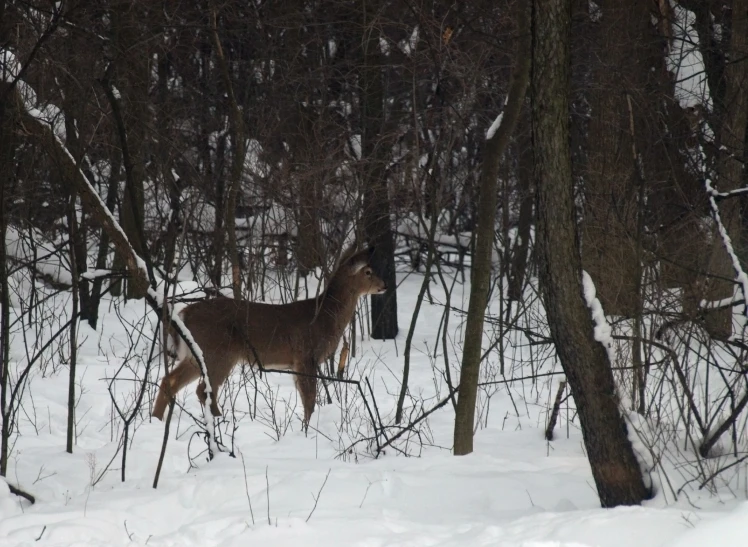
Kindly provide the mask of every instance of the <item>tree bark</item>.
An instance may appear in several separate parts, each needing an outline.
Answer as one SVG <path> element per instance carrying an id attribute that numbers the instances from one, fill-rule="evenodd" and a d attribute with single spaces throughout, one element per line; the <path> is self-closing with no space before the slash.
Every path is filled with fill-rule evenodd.
<path id="1" fill-rule="evenodd" d="M 508 296 L 510 300 L 517 301 L 522 299 L 525 282 L 528 277 L 527 270 L 531 265 L 528 260 L 530 247 L 531 231 L 534 222 L 533 205 L 534 201 L 532 184 L 533 170 L 532 146 L 530 137 L 529 111 L 526 116 L 523 114 L 519 132 L 523 135 L 519 138 L 518 179 L 519 186 L 518 188 L 520 203 L 517 231 L 517 235 L 511 256 L 511 267 L 508 282 Z"/>
<path id="2" fill-rule="evenodd" d="M 594 339 L 592 318 L 583 298 L 581 259 L 578 236 L 569 143 L 570 51 L 570 0 L 533 0 L 533 69 L 531 90 L 533 137 L 535 156 L 535 179 L 537 191 L 537 241 L 540 282 L 552 338 L 577 408 L 586 449 L 602 507 L 638 504 L 649 496 L 639 465 L 627 436 L 626 424 L 620 413 L 613 377 L 604 347 Z"/>
<path id="3" fill-rule="evenodd" d="M 11 167 L 14 159 L 14 150 L 13 127 L 11 110 L 6 101 L 0 101 L 0 149 L 0 419 L 0 476 L 7 476 L 8 460 L 10 449 L 10 421 L 11 413 L 9 397 L 10 382 L 9 378 L 10 366 L 9 362 L 10 324 L 10 311 L 9 288 L 7 268 L 8 262 L 6 243 L 7 221 L 7 203 L 10 199 L 7 189 L 11 188 L 10 180 L 15 170 Z"/>
<path id="4" fill-rule="evenodd" d="M 80 303 L 81 317 L 87 320 L 93 313 L 91 306 L 92 301 L 90 293 L 88 280 L 79 276 L 87 271 L 87 237 L 88 233 L 85 213 L 81 211 L 81 220 L 79 225 L 76 214 L 69 218 L 71 225 L 69 229 L 78 235 L 73 242 L 75 246 L 74 255 L 76 262 L 74 266 L 79 278 L 73 280 L 73 285 L 77 285 L 78 298 Z M 80 119 L 80 115 L 76 115 L 80 110 L 77 99 L 70 98 L 63 110 L 65 119 L 66 135 L 70 145 L 68 148 L 75 159 L 76 164 L 80 166 L 83 153 L 80 141 L 78 137 L 76 120 Z M 72 90 L 67 89 L 66 93 L 77 97 Z M 74 187 L 69 187 L 69 193 L 74 194 Z"/>
<path id="5" fill-rule="evenodd" d="M 72 285 L 72 315 L 70 325 L 70 341 L 68 392 L 68 406 L 66 440 L 66 452 L 72 455 L 75 438 L 75 385 L 77 362 L 77 332 L 79 303 L 78 292 L 78 271 L 77 266 L 78 262 L 76 240 L 79 236 L 76 230 L 77 225 L 75 221 L 76 211 L 75 207 L 76 201 L 76 194 L 74 186 L 70 183 L 70 191 L 68 217 L 68 230 L 70 241 L 69 250 Z"/>
<path id="6" fill-rule="evenodd" d="M 242 286 L 236 235 L 236 211 L 245 157 L 245 128 L 242 113 L 237 102 L 229 68 L 217 30 L 216 9 L 212 6 L 211 20 L 212 34 L 220 71 L 229 101 L 228 109 L 229 113 L 229 127 L 233 150 L 228 197 L 226 201 L 225 220 L 227 239 L 227 251 L 230 260 L 233 297 L 238 300 L 242 297 Z"/>
<path id="7" fill-rule="evenodd" d="M 362 160 L 364 164 L 364 185 L 363 214 L 364 232 L 369 244 L 376 246 L 371 262 L 372 268 L 388 286 L 385 295 L 371 295 L 371 336 L 375 339 L 394 339 L 398 333 L 396 279 L 394 260 L 394 239 L 391 227 L 387 180 L 384 155 L 389 151 L 384 136 L 384 99 L 381 55 L 379 51 L 379 37 L 373 16 L 376 10 L 367 2 L 364 9 L 364 45 L 362 75 Z"/>
<path id="8" fill-rule="evenodd" d="M 19 117 L 31 136 L 38 139 L 54 164 L 59 171 L 61 179 L 65 180 L 67 184 L 74 185 L 85 209 L 94 223 L 102 227 L 117 250 L 117 254 L 127 267 L 129 275 L 139 284 L 148 285 L 149 281 L 138 261 L 142 259 L 136 253 L 123 228 L 121 228 L 96 192 L 87 182 L 84 175 L 76 164 L 72 156 L 50 127 L 22 109 Z"/>
<path id="9" fill-rule="evenodd" d="M 122 152 L 123 166 L 125 170 L 125 189 L 121 202 L 121 225 L 138 256 L 148 258 L 147 243 L 144 236 L 145 195 L 144 190 L 147 125 L 150 115 L 148 108 L 148 89 L 150 76 L 149 53 L 141 39 L 143 19 L 136 6 L 128 3 L 116 7 L 112 10 L 114 42 L 119 58 L 111 68 L 116 71 L 121 98 L 117 98 L 107 75 L 103 84 L 111 105 Z M 127 298 L 144 298 L 148 287 L 148 283 L 140 283 L 138 279 L 130 279 L 127 284 Z"/>
<path id="10" fill-rule="evenodd" d="M 490 285 L 492 251 L 495 232 L 494 226 L 497 203 L 498 175 L 500 161 L 516 125 L 527 91 L 530 69 L 530 51 L 529 4 L 517 1 L 518 13 L 518 47 L 508 94 L 499 127 L 486 140 L 480 177 L 480 191 L 477 224 L 475 230 L 476 241 L 471 270 L 471 287 L 465 334 L 459 390 L 454 429 L 454 455 L 464 455 L 473 452 L 473 431 L 482 348 L 484 317 Z"/>
<path id="11" fill-rule="evenodd" d="M 102 294 L 102 290 L 104 277 L 96 277 L 91 284 L 91 291 L 89 309 L 89 313 L 87 319 L 91 328 L 96 330 L 98 321 L 98 312 Z M 113 213 L 115 208 L 117 195 L 119 166 L 119 157 L 115 155 L 112 161 L 112 166 L 109 176 L 109 182 L 107 188 L 106 204 L 107 210 Z M 109 243 L 109 237 L 106 231 L 102 229 L 100 233 L 95 269 L 102 270 L 107 267 L 107 263 Z"/>
<path id="12" fill-rule="evenodd" d="M 720 154 L 717 167 L 717 184 L 719 192 L 728 192 L 741 186 L 743 179 L 745 141 L 748 109 L 748 99 L 746 85 L 748 74 L 748 63 L 745 58 L 748 48 L 748 0 L 733 0 L 732 7 L 731 35 L 729 53 L 730 60 L 725 69 L 725 100 L 720 139 Z M 714 227 L 713 232 L 713 243 L 708 272 L 714 277 L 708 280 L 705 299 L 713 301 L 732 297 L 735 285 L 733 281 L 735 274 L 731 260 L 724 246 L 718 229 Z M 733 245 L 737 248 L 741 240 L 740 234 L 741 230 L 738 200 L 734 198 L 721 201 L 719 208 L 720 216 Z M 711 335 L 719 339 L 728 339 L 732 333 L 732 307 L 727 307 L 720 310 L 707 312 L 705 319 L 705 326 Z"/>
<path id="13" fill-rule="evenodd" d="M 292 160 L 295 165 L 292 167 L 293 177 L 298 185 L 298 206 L 296 256 L 300 275 L 305 276 L 318 267 L 324 267 L 324 257 L 320 219 L 321 194 L 320 189 L 320 177 L 315 173 L 310 176 L 308 172 L 313 172 L 310 168 L 314 163 L 313 155 L 319 153 L 320 140 L 315 132 L 315 124 L 322 121 L 317 113 L 299 102 L 296 106 L 298 119 L 296 132 L 291 132 L 290 139 L 292 150 Z"/>

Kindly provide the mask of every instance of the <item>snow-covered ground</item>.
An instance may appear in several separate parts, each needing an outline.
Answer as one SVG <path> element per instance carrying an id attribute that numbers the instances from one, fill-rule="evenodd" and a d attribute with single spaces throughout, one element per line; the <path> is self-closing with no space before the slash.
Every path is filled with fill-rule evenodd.
<path id="1" fill-rule="evenodd" d="M 148 408 L 134 420 L 127 456 L 126 481 L 121 481 L 121 454 L 101 477 L 117 448 L 122 428 L 108 391 L 109 381 L 124 362 L 134 370 L 123 369 L 112 388 L 122 408 L 131 408 L 138 383 L 127 380 L 142 376 L 143 360 L 151 348 L 147 337 L 133 337 L 138 350 L 127 359 L 133 328 L 126 330 L 125 323 L 137 324 L 147 314 L 143 303 L 130 303 L 118 311 L 107 299 L 102 304 L 102 325 L 98 333 L 81 325 L 78 372 L 77 441 L 73 455 L 65 453 L 67 374 L 65 355 L 51 355 L 44 375 L 37 367 L 27 388 L 8 475 L 11 482 L 33 493 L 38 501 L 33 505 L 10 494 L 5 483 L 0 480 L 0 545 L 83 545 L 208 546 L 212 545 L 437 546 L 521 545 L 526 546 L 660 546 L 747 545 L 745 491 L 700 492 L 694 487 L 669 506 L 661 493 L 642 507 L 600 509 L 578 428 L 562 409 L 556 440 L 548 443 L 543 438 L 549 403 L 555 394 L 558 376 L 543 384 L 528 382 L 496 387 L 488 406 L 484 395 L 474 454 L 457 458 L 450 455 L 454 412 L 450 403 L 432 415 L 415 436 L 397 447 L 420 457 L 405 457 L 392 448 L 375 460 L 364 442 L 345 450 L 368 431 L 354 387 L 333 393 L 333 403 L 317 407 L 308 436 L 300 428 L 300 409 L 290 376 L 269 374 L 254 420 L 244 415 L 235 434 L 236 458 L 223 454 L 208 462 L 200 452 L 204 447 L 189 416 L 176 411 L 159 487 L 152 487 L 165 425 L 148 417 Z M 348 377 L 369 376 L 383 422 L 391 421 L 399 387 L 405 337 L 422 276 L 402 274 L 398 293 L 401 334 L 396 342 L 360 341 Z M 416 328 L 411 359 L 411 394 L 427 409 L 447 394 L 445 382 L 431 364 L 443 367 L 441 354 L 432 360 L 443 307 L 425 302 Z M 455 376 L 460 351 L 461 317 L 450 317 L 451 362 Z M 26 361 L 23 337 L 14 335 L 11 355 L 20 365 Z M 182 396 L 186 409 L 200 416 L 193 385 Z M 288 430 L 276 441 L 268 399 L 274 401 L 275 423 Z M 456 285 L 452 305 L 467 301 L 467 286 Z M 61 317 L 70 306 L 68 296 L 52 299 Z M 238 410 L 247 409 L 246 391 L 234 390 Z M 437 302 L 444 298 L 437 283 L 431 286 Z M 143 328 L 150 335 L 154 319 L 151 313 Z"/>

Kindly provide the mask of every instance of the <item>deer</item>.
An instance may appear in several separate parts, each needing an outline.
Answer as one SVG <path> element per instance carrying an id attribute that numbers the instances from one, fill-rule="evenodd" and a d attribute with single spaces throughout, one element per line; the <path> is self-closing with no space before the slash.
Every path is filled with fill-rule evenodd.
<path id="1" fill-rule="evenodd" d="M 337 268 L 329 279 L 323 292 L 316 297 L 283 304 L 273 304 L 245 301 L 221 296 L 192 303 L 180 311 L 179 315 L 202 351 L 212 392 L 210 407 L 212 415 L 217 417 L 223 415 L 217 404 L 217 393 L 237 363 L 242 362 L 261 370 L 290 370 L 295 372 L 295 382 L 304 410 L 303 426 L 307 428 L 316 403 L 318 365 L 334 353 L 345 330 L 353 318 L 358 301 L 362 296 L 382 294 L 388 289 L 386 283 L 374 273 L 371 263 L 374 247 L 358 252 L 353 247 L 343 255 Z M 202 376 L 200 368 L 188 346 L 175 332 L 171 332 L 172 347 L 176 352 L 176 359 L 171 371 L 163 377 L 152 411 L 153 417 L 163 421 L 164 411 L 181 389 Z M 199 382 L 196 390 L 199 401 L 205 406 L 206 396 L 204 382 Z"/>

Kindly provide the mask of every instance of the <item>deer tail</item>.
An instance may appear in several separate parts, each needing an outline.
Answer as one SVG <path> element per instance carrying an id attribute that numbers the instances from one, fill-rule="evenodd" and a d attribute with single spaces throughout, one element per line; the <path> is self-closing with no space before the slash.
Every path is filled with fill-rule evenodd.
<path id="1" fill-rule="evenodd" d="M 171 359 L 175 366 L 179 364 L 185 351 L 184 343 L 170 320 L 163 324 L 166 330 L 166 340 L 164 349 L 164 353 Z M 165 410 L 170 401 L 173 396 L 169 387 L 169 374 L 165 374 L 160 384 L 156 399 L 153 406 L 152 412 L 152 416 L 162 421 Z M 178 314 L 182 318 L 182 312 Z"/>

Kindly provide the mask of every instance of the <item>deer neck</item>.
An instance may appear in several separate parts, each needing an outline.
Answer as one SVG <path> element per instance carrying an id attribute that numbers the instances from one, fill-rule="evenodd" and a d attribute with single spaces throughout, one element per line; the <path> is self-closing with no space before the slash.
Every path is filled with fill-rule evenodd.
<path id="1" fill-rule="evenodd" d="M 320 297 L 320 301 L 318 307 L 317 322 L 326 330 L 331 331 L 332 336 L 338 338 L 343 332 L 352 319 L 354 314 L 359 296 L 358 293 L 339 280 L 333 279 L 325 291 Z"/>

